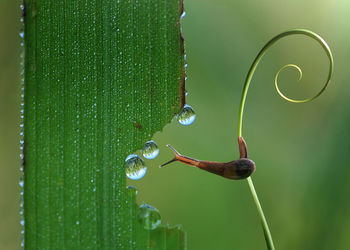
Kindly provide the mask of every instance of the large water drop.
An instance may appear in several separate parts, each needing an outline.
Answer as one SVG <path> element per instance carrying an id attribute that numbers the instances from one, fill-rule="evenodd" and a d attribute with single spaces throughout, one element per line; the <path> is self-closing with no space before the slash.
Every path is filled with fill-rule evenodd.
<path id="1" fill-rule="evenodd" d="M 177 119 L 180 124 L 187 126 L 193 123 L 196 117 L 195 113 L 192 107 L 186 104 L 177 116 Z"/>
<path id="2" fill-rule="evenodd" d="M 145 229 L 152 230 L 156 229 L 161 223 L 161 218 L 158 210 L 154 207 L 150 205 L 146 204 L 142 204 L 140 207 L 139 213 L 139 217 L 138 215 L 139 220 L 143 225 Z"/>
<path id="3" fill-rule="evenodd" d="M 143 147 L 141 151 L 142 151 L 143 156 L 147 159 L 153 159 L 157 157 L 159 153 L 159 150 L 157 144 L 152 140 L 147 142 L 146 142 Z"/>
<path id="4" fill-rule="evenodd" d="M 127 157 L 125 161 L 125 168 L 126 174 L 129 179 L 136 180 L 141 179 L 146 173 L 147 169 L 142 158 L 137 155 L 132 154 Z"/>

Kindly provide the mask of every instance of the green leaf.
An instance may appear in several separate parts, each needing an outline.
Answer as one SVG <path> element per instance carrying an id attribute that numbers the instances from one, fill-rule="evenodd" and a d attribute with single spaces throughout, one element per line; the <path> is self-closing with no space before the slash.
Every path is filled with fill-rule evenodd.
<path id="1" fill-rule="evenodd" d="M 184 234 L 180 229 L 162 226 L 154 230 L 146 230 L 138 219 L 138 207 L 135 202 L 135 194 L 125 189 L 126 181 L 124 163 L 127 156 L 138 149 L 177 114 L 184 104 L 184 56 L 183 41 L 180 30 L 180 17 L 183 11 L 182 0 L 64 0 L 26 0 L 24 12 L 25 71 L 24 98 L 24 215 L 25 225 L 24 242 L 27 249 L 185 249 Z"/>

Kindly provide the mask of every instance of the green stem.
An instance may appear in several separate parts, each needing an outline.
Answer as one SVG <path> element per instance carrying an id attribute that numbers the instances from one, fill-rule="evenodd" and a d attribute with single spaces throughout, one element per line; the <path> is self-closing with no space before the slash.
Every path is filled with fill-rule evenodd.
<path id="1" fill-rule="evenodd" d="M 270 250 L 274 250 L 275 248 L 273 242 L 272 236 L 268 225 L 262 208 L 260 203 L 251 177 L 248 177 L 247 179 L 250 190 L 255 203 L 260 217 L 263 228 L 265 239 L 267 246 L 268 249 Z"/>
<path id="2" fill-rule="evenodd" d="M 329 84 L 333 71 L 334 66 L 333 57 L 328 45 L 319 35 L 311 31 L 304 29 L 292 29 L 279 34 L 266 43 L 266 44 L 260 51 L 253 62 L 248 72 L 243 89 L 241 99 L 239 112 L 238 127 L 238 136 L 242 138 L 242 127 L 244 108 L 246 98 L 249 86 L 254 73 L 261 59 L 268 49 L 276 42 L 280 39 L 287 36 L 292 35 L 299 34 L 308 36 L 314 39 L 321 45 L 329 59 L 330 63 L 328 74 L 326 82 L 320 91 L 315 95 L 310 98 L 298 100 L 289 98 L 284 95 L 280 90 L 277 83 L 278 79 L 279 73 L 286 68 L 291 67 L 296 69 L 299 73 L 299 81 L 302 76 L 302 72 L 300 68 L 296 65 L 292 64 L 288 64 L 282 67 L 277 73 L 275 77 L 275 86 L 278 93 L 282 98 L 290 102 L 297 103 L 305 103 L 311 101 L 321 95 Z M 268 224 L 265 217 L 256 192 L 254 186 L 252 179 L 247 177 L 248 184 L 259 214 L 264 232 L 267 248 L 272 250 L 275 249 L 274 246 L 272 236 L 270 232 Z"/>

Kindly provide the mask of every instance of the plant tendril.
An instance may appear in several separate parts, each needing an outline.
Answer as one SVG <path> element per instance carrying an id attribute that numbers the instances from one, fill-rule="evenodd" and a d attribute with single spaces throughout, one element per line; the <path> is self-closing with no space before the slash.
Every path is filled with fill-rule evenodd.
<path id="1" fill-rule="evenodd" d="M 320 91 L 315 95 L 309 98 L 300 100 L 289 98 L 283 94 L 280 90 L 278 86 L 278 77 L 281 71 L 287 68 L 293 68 L 297 70 L 299 74 L 299 78 L 298 81 L 300 81 L 302 77 L 302 71 L 298 65 L 292 64 L 288 64 L 279 69 L 275 77 L 275 86 L 276 90 L 281 97 L 287 101 L 294 103 L 304 103 L 309 102 L 315 99 L 323 93 L 328 85 L 330 81 L 333 72 L 334 64 L 333 57 L 329 47 L 322 37 L 315 33 L 309 30 L 303 29 L 293 29 L 281 33 L 276 36 L 266 43 L 266 44 L 260 51 L 253 62 L 248 72 L 243 89 L 241 99 L 239 112 L 238 129 L 238 136 L 242 138 L 242 124 L 244 108 L 246 98 L 249 86 L 254 73 L 261 59 L 268 49 L 276 42 L 282 38 L 291 35 L 297 35 L 295 34 L 305 35 L 315 40 L 321 45 L 325 52 L 330 62 L 328 76 L 325 83 Z M 264 233 L 266 243 L 269 250 L 273 250 L 275 249 L 270 231 L 265 217 L 252 181 L 251 177 L 248 177 L 247 179 L 250 190 L 258 211 L 261 221 Z"/>
<path id="2" fill-rule="evenodd" d="M 311 101 L 314 97 L 311 99 L 311 98 L 303 100 L 297 100 L 291 99 L 285 96 L 280 90 L 278 86 L 278 77 L 281 71 L 282 71 L 287 68 L 291 67 L 296 69 L 298 71 L 299 75 L 298 82 L 302 79 L 302 71 L 299 66 L 298 66 L 294 64 L 288 64 L 279 69 L 280 70 L 276 73 L 275 80 L 275 86 L 276 90 L 281 97 L 286 100 L 290 102 L 298 103 L 302 102 L 306 102 Z M 321 90 L 323 93 L 324 87 L 323 90 Z"/>

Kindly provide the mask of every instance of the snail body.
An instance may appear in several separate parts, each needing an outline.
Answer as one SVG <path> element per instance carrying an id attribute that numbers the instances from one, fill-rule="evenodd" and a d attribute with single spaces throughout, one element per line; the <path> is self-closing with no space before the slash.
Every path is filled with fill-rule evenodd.
<path id="1" fill-rule="evenodd" d="M 223 162 L 205 161 L 195 159 L 179 154 L 171 145 L 167 145 L 175 154 L 175 158 L 160 166 L 161 167 L 166 165 L 175 161 L 179 161 L 185 164 L 196 167 L 200 169 L 232 180 L 236 180 L 245 179 L 252 175 L 256 168 L 255 163 L 251 160 L 247 158 L 247 151 L 245 142 L 242 137 L 239 137 L 238 140 L 241 158 L 237 160 L 232 161 L 225 163 Z"/>

